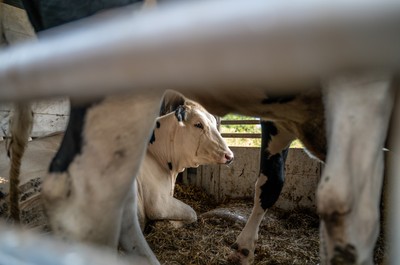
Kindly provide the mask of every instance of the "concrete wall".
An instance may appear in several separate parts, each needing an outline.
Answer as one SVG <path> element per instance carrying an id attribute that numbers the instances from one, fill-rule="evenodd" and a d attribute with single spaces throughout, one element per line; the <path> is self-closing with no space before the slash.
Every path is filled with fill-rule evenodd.
<path id="1" fill-rule="evenodd" d="M 32 110 L 34 114 L 34 122 L 32 130 L 31 137 L 41 137 L 55 133 L 65 131 L 66 127 L 69 117 L 69 101 L 63 98 L 61 99 L 55 99 L 43 101 L 37 101 L 32 104 Z M 12 104 L 6 104 L 2 103 L 4 104 L 0 104 L 0 137 L 7 135 L 9 135 L 9 120 L 13 113 L 13 109 Z"/>
<path id="2" fill-rule="evenodd" d="M 258 176 L 259 170 L 259 158 L 260 160 L 259 148 L 239 147 L 230 147 L 235 155 L 235 160 L 233 164 L 229 166 L 222 165 L 206 166 L 202 166 L 196 169 L 189 169 L 184 176 L 184 180 L 188 183 L 204 188 L 207 192 L 221 202 L 229 198 L 252 198 L 254 193 L 254 185 Z M 315 160 L 310 158 L 302 149 L 296 148 L 292 148 L 289 152 L 285 168 L 286 170 L 286 179 L 284 188 L 276 206 L 283 209 L 290 210 L 297 208 L 306 208 L 315 209 L 315 193 L 318 181 L 321 174 L 321 164 Z"/>

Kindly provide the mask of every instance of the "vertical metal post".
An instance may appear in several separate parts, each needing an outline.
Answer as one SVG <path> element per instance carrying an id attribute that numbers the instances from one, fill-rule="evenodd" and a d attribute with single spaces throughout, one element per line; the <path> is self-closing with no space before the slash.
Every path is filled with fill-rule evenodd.
<path id="1" fill-rule="evenodd" d="M 389 201 L 389 209 L 388 213 L 389 221 L 388 230 L 385 232 L 388 234 L 389 242 L 389 264 L 394 265 L 400 264 L 400 231 L 399 227 L 400 221 L 400 154 L 400 97 L 400 91 L 396 91 L 397 95 L 393 112 L 391 137 L 389 147 L 391 148 L 389 158 L 389 177 L 388 181 Z"/>

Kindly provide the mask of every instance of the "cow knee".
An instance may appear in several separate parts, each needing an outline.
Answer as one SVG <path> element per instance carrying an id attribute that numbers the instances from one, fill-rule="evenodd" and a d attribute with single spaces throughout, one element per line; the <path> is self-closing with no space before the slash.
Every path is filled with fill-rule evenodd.
<path id="1" fill-rule="evenodd" d="M 322 218 L 333 221 L 341 216 L 348 214 L 351 211 L 353 202 L 353 197 L 352 197 L 350 184 L 345 181 L 350 179 L 350 176 L 343 176 L 337 177 L 332 174 L 327 169 L 322 177 L 317 190 L 317 209 Z M 335 173 L 338 174 L 345 174 L 343 173 Z"/>
<path id="2" fill-rule="evenodd" d="M 335 264 L 354 264 L 358 256 L 353 236 L 349 234 L 350 222 L 354 213 L 352 210 L 352 199 L 349 184 L 341 183 L 341 180 L 345 179 L 349 176 L 341 175 L 339 176 L 331 174 L 332 173 L 328 168 L 324 173 L 320 181 L 317 192 L 317 208 L 318 212 L 321 217 L 321 258 L 323 263 L 328 262 Z"/>
<path id="3" fill-rule="evenodd" d="M 181 215 L 182 215 L 182 222 L 186 224 L 189 224 L 197 221 L 197 213 L 194 211 L 195 210 L 188 205 L 187 206 L 184 211 Z"/>
<path id="4" fill-rule="evenodd" d="M 42 185 L 42 197 L 46 205 L 52 204 L 58 201 L 63 200 L 63 201 L 67 199 L 71 196 L 72 192 L 72 185 L 70 176 L 66 173 L 59 174 L 49 174 L 45 179 Z"/>

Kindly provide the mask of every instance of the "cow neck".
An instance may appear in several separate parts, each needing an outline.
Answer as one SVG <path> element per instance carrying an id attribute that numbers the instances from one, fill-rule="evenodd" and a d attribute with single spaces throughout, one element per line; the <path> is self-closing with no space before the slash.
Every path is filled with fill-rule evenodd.
<path id="1" fill-rule="evenodd" d="M 154 141 L 148 145 L 148 150 L 151 154 L 163 168 L 167 172 L 174 176 L 181 172 L 185 169 L 186 160 L 177 149 L 179 145 L 179 140 L 177 134 L 180 126 L 173 112 L 158 118 L 159 125 L 154 130 Z"/>

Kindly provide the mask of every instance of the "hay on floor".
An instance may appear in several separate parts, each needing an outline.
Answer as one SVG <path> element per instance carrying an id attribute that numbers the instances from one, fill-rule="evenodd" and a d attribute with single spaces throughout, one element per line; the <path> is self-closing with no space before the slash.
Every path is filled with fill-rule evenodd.
<path id="1" fill-rule="evenodd" d="M 227 257 L 231 252 L 231 246 L 241 231 L 253 205 L 252 200 L 241 200 L 231 201 L 218 205 L 212 198 L 199 188 L 177 184 L 175 196 L 194 208 L 199 218 L 197 222 L 176 229 L 167 221 L 155 222 L 147 227 L 145 235 L 152 249 L 162 264 L 169 265 L 213 265 L 226 264 Z M 256 245 L 254 265 L 288 264 L 319 264 L 319 220 L 316 214 L 307 210 L 301 210 L 289 212 L 274 208 L 268 211 L 260 227 L 259 238 Z M 40 232 L 49 233 L 49 228 L 42 209 L 40 198 L 40 180 L 34 179 L 20 187 L 22 192 L 21 201 L 21 215 L 23 224 Z M 375 264 L 382 265 L 387 255 L 383 233 L 381 233 L 375 251 Z M 7 219 L 7 198 L 1 198 L 0 203 L 0 216 Z"/>
<path id="2" fill-rule="evenodd" d="M 217 214 L 213 217 L 201 214 L 218 207 L 216 203 L 206 194 L 199 189 L 192 187 L 177 185 L 176 197 L 193 207 L 198 214 L 199 218 L 198 222 L 176 229 L 167 221 L 157 222 L 151 225 L 146 234 L 146 238 L 163 265 L 197 265 L 226 264 L 227 257 L 231 252 L 231 246 L 244 226 L 242 216 L 248 217 L 252 207 L 252 201 L 233 201 L 218 206 L 224 210 L 229 210 L 229 214 Z M 260 227 L 260 235 L 255 252 L 255 264 L 317 264 L 319 260 L 319 222 L 317 214 L 307 211 L 300 211 L 289 213 L 276 209 L 272 209 L 267 214 Z M 231 214 L 236 212 L 239 214 L 236 220 Z"/>

